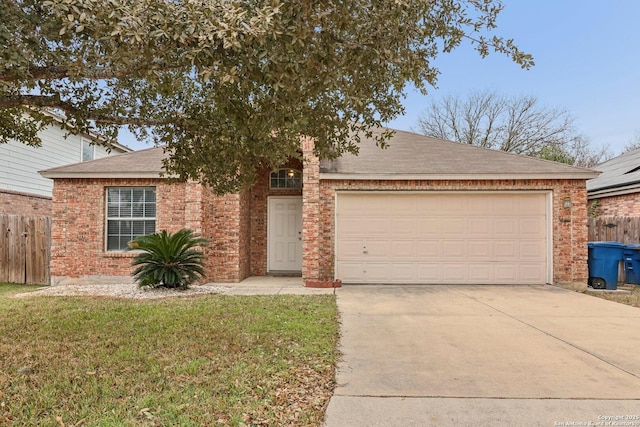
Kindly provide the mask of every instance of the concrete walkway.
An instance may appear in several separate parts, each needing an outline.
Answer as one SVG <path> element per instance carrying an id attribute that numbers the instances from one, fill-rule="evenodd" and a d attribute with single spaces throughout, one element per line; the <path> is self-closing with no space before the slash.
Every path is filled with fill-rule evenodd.
<path id="1" fill-rule="evenodd" d="M 323 294 L 330 294 L 334 293 L 334 288 L 322 289 L 305 287 L 301 277 L 286 277 L 264 276 L 252 276 L 238 283 L 213 283 L 209 284 L 226 288 L 223 295 L 263 295 L 286 294 L 304 295 Z M 339 287 L 336 291 L 338 293 Z"/>
<path id="2" fill-rule="evenodd" d="M 481 426 L 640 425 L 640 309 L 549 286 L 347 286 L 337 291 L 342 323 L 341 350 L 344 357 L 338 368 L 336 391 L 329 405 L 326 418 L 326 427 L 361 426 L 429 426 L 466 425 Z"/>

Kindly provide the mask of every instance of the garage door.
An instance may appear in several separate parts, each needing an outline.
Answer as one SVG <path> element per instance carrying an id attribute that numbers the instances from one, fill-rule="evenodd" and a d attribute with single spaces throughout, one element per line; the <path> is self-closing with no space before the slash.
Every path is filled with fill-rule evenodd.
<path id="1" fill-rule="evenodd" d="M 547 197 L 545 193 L 401 193 L 380 192 L 376 193 L 338 193 L 336 204 L 336 277 L 348 283 L 489 284 L 541 284 L 547 282 L 547 241 L 550 235 L 547 228 Z"/>

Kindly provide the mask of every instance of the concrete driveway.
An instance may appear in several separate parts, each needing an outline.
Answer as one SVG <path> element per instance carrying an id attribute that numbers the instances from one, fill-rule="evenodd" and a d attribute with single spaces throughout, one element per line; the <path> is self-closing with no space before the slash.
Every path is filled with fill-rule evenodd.
<path id="1" fill-rule="evenodd" d="M 338 291 L 338 303 L 342 320 L 341 348 L 343 359 L 338 368 L 336 390 L 327 410 L 326 427 L 362 426 L 497 425 L 525 426 L 610 425 L 640 426 L 640 309 L 619 304 L 550 286 L 346 286 Z"/>

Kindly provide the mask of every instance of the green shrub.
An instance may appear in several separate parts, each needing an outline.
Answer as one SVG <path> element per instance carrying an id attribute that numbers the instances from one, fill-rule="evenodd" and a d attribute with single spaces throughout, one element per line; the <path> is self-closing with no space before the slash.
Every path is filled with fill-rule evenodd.
<path id="1" fill-rule="evenodd" d="M 132 266 L 137 266 L 132 275 L 140 287 L 149 287 L 186 288 L 199 278 L 204 276 L 204 256 L 203 252 L 194 248 L 205 246 L 209 240 L 201 237 L 188 229 L 182 229 L 172 234 L 164 230 L 160 232 L 139 237 L 130 243 L 130 250 L 137 250 L 142 251 L 132 260 Z"/>

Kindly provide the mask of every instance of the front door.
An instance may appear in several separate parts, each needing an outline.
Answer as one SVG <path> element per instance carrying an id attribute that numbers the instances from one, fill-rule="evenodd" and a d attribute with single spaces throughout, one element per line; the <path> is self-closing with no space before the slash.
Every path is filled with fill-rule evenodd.
<path id="1" fill-rule="evenodd" d="M 302 269 L 302 198 L 298 196 L 292 197 L 270 197 L 268 203 L 268 271 L 272 272 L 277 271 L 291 271 L 300 272 Z"/>

